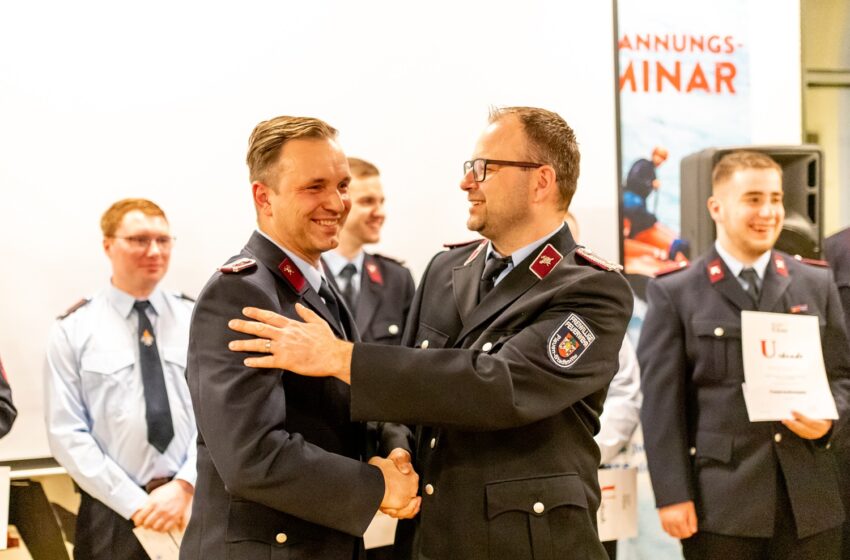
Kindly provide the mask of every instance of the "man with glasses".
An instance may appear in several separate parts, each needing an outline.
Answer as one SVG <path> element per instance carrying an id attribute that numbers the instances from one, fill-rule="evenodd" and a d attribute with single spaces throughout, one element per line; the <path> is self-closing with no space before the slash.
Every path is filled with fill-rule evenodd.
<path id="1" fill-rule="evenodd" d="M 601 455 L 594 439 L 607 387 L 618 367 L 617 356 L 632 309 L 632 295 L 617 267 L 577 246 L 562 218 L 576 189 L 580 155 L 573 131 L 559 115 L 541 108 L 516 107 L 494 110 L 460 184 L 470 203 L 467 227 L 487 238 L 452 248 L 433 257 L 414 299 L 404 347 L 339 341 L 320 318 L 302 307 L 297 310 L 306 324 L 262 310 L 246 310 L 246 316 L 265 322 L 231 321 L 232 329 L 258 337 L 232 342 L 231 349 L 260 353 L 246 360 L 252 366 L 285 368 L 308 376 L 332 376 L 351 384 L 352 417 L 420 424 L 418 457 L 422 498 L 418 535 L 413 540 L 415 557 L 431 559 L 460 558 L 607 558 L 596 531 L 596 512 L 601 498 L 596 474 Z"/>
<path id="2" fill-rule="evenodd" d="M 132 531 L 135 525 L 160 532 L 184 527 L 195 484 L 195 424 L 184 374 L 192 303 L 187 297 L 162 290 L 157 286 L 168 268 L 173 243 L 165 213 L 153 202 L 143 199 L 123 199 L 112 205 L 102 216 L 103 248 L 112 265 L 111 283 L 94 297 L 80 301 L 59 318 L 50 335 L 45 371 L 46 421 L 51 452 L 80 488 L 81 502 L 77 518 L 74 557 L 89 559 L 149 559 Z"/>

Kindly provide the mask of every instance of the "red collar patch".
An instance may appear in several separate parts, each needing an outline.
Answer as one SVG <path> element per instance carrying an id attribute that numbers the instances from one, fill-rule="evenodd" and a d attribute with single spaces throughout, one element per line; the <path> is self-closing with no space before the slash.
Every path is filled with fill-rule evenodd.
<path id="1" fill-rule="evenodd" d="M 788 277 L 789 273 L 785 262 L 782 256 L 778 254 L 774 254 L 774 262 L 776 270 L 778 274 L 784 277 Z"/>
<path id="2" fill-rule="evenodd" d="M 383 285 L 383 280 L 382 275 L 380 269 L 376 263 L 370 260 L 367 260 L 364 265 L 364 267 L 371 281 L 376 284 Z"/>
<path id="3" fill-rule="evenodd" d="M 475 260 L 475 259 L 487 245 L 489 241 L 485 240 L 482 240 L 473 252 L 467 259 L 464 263 L 464 267 L 470 263 Z"/>
<path id="4" fill-rule="evenodd" d="M 552 244 L 547 244 L 537 256 L 529 267 L 532 273 L 541 280 L 547 276 L 563 258 L 562 254 L 556 250 Z"/>
<path id="5" fill-rule="evenodd" d="M 300 270 L 290 258 L 286 257 L 278 266 L 278 268 L 285 278 L 291 285 L 297 293 L 301 294 L 306 286 L 307 282 Z"/>
<path id="6" fill-rule="evenodd" d="M 709 279 L 712 284 L 716 283 L 723 279 L 725 275 L 722 264 L 719 258 L 710 262 L 707 266 L 707 271 Z"/>

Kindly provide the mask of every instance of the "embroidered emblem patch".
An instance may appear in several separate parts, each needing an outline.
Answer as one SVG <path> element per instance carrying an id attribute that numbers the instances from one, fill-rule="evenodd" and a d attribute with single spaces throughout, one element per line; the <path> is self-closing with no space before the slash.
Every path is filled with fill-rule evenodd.
<path id="1" fill-rule="evenodd" d="M 140 339 L 141 342 L 147 347 L 151 347 L 154 341 L 153 335 L 146 329 L 145 329 Z"/>
<path id="2" fill-rule="evenodd" d="M 723 279 L 725 275 L 722 267 L 720 259 L 715 259 L 708 264 L 707 269 L 709 279 L 712 284 L 716 283 Z"/>
<path id="3" fill-rule="evenodd" d="M 590 346 L 597 337 L 581 318 L 574 313 L 570 313 L 566 320 L 556 329 L 549 339 L 548 344 L 548 354 L 551 361 L 561 368 L 570 368 Z"/>
<path id="4" fill-rule="evenodd" d="M 287 256 L 278 266 L 278 268 L 285 278 L 298 293 L 302 293 L 305 288 L 307 283 L 306 279 L 296 265 Z"/>
<path id="5" fill-rule="evenodd" d="M 778 274 L 784 277 L 788 277 L 788 270 L 785 262 L 781 255 L 775 254 L 774 257 L 774 263 Z"/>
<path id="6" fill-rule="evenodd" d="M 791 314 L 795 314 L 804 313 L 808 311 L 808 305 L 806 304 L 799 304 L 801 305 L 796 305 L 792 306 L 789 310 Z"/>
<path id="7" fill-rule="evenodd" d="M 371 281 L 380 285 L 383 285 L 383 279 L 380 270 L 376 264 L 372 262 L 367 262 L 365 266 L 368 275 Z"/>
<path id="8" fill-rule="evenodd" d="M 546 277 L 563 258 L 560 252 L 551 244 L 547 244 L 534 260 L 529 267 L 530 271 L 541 280 Z"/>

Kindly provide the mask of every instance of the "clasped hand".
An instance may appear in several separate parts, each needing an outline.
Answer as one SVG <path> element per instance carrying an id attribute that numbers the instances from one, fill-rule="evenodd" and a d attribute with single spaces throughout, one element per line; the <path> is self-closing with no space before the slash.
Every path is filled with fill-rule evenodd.
<path id="1" fill-rule="evenodd" d="M 390 453 L 386 459 L 375 457 L 369 460 L 369 464 L 376 466 L 381 470 L 385 484 L 385 494 L 380 506 L 380 511 L 392 517 L 400 519 L 408 519 L 413 517 L 418 513 L 421 503 L 421 497 L 417 496 L 419 476 L 412 467 L 409 454 L 405 449 L 397 448 Z"/>

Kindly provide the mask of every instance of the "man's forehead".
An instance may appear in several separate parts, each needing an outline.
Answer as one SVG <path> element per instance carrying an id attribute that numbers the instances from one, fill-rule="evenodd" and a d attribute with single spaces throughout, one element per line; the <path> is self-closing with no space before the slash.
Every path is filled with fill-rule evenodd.
<path id="1" fill-rule="evenodd" d="M 337 172 L 349 173 L 349 167 L 346 157 L 338 143 L 331 139 L 322 138 L 318 139 L 301 139 L 291 140 L 283 145 L 277 162 L 278 172 L 289 173 L 295 173 L 301 175 L 307 175 L 330 171 Z"/>
<path id="2" fill-rule="evenodd" d="M 167 221 L 162 216 L 156 215 L 150 215 L 146 214 L 140 210 L 132 210 L 125 213 L 117 229 L 125 231 L 130 230 L 143 230 L 150 229 L 167 230 L 169 226 Z"/>

